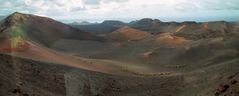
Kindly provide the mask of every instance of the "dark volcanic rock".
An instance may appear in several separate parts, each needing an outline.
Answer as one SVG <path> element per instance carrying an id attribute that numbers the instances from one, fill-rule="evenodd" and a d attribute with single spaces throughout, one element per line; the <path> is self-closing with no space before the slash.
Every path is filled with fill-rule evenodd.
<path id="1" fill-rule="evenodd" d="M 102 21 L 101 25 L 112 26 L 120 26 L 125 25 L 125 23 L 120 21 L 114 20 L 107 20 L 103 22 Z"/>

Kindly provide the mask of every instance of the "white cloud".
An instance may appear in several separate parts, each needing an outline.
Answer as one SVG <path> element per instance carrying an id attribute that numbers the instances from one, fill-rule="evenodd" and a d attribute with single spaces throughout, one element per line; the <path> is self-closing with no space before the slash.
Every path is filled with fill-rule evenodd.
<path id="1" fill-rule="evenodd" d="M 6 13 L 10 13 L 14 11 L 27 12 L 40 15 L 48 16 L 60 19 L 69 19 L 67 18 L 78 19 L 78 18 L 82 19 L 105 18 L 137 18 L 150 17 L 154 18 L 159 17 L 175 17 L 204 16 L 211 15 L 209 16 L 224 15 L 229 15 L 228 12 L 232 11 L 234 12 L 239 10 L 239 0 L 226 0 L 228 1 L 222 0 L 0 0 L 0 11 L 7 10 L 9 11 L 3 11 Z M 239 15 L 239 13 L 232 13 L 235 15 Z"/>
<path id="2" fill-rule="evenodd" d="M 3 2 L 1 6 L 2 7 L 11 7 L 12 5 L 12 3 L 8 1 L 4 2 Z"/>

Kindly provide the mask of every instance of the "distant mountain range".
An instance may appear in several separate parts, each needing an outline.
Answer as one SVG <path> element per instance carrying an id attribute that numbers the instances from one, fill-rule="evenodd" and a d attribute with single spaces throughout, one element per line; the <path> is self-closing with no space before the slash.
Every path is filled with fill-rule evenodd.
<path id="1" fill-rule="evenodd" d="M 120 21 L 112 20 L 107 20 L 101 23 L 97 23 L 83 24 L 78 23 L 76 24 L 71 23 L 70 25 L 76 28 L 78 28 L 84 30 L 88 32 L 99 33 L 107 33 L 112 32 L 121 27 L 126 25 L 127 24 Z"/>
<path id="2" fill-rule="evenodd" d="M 109 20 L 102 22 L 104 23 L 95 24 L 79 25 L 75 25 L 73 24 L 72 26 L 89 32 L 102 33 L 107 33 L 112 32 L 123 26 L 129 26 L 133 28 L 149 32 L 155 34 L 155 33 L 166 32 L 183 32 L 193 27 L 199 31 L 217 31 L 224 32 L 229 31 L 231 32 L 238 31 L 239 29 L 238 23 L 234 22 L 219 21 L 203 22 L 187 21 L 183 22 L 163 22 L 157 19 L 145 18 L 144 19 L 133 21 L 129 23 L 125 23 L 120 21 L 113 20 Z"/>
<path id="3" fill-rule="evenodd" d="M 97 23 L 92 23 L 85 21 L 81 21 L 83 22 L 77 22 L 69 23 L 69 25 L 74 25 L 72 26 L 77 25 L 90 25 L 95 24 Z"/>

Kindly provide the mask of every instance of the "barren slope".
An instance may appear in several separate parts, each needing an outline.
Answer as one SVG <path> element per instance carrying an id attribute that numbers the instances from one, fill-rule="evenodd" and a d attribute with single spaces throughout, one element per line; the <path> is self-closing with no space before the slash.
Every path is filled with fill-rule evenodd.
<path id="1" fill-rule="evenodd" d="M 109 38 L 114 40 L 121 41 L 135 40 L 139 40 L 144 39 L 150 36 L 150 33 L 142 31 L 135 29 L 125 26 L 126 27 L 123 27 L 115 31 L 110 34 Z"/>

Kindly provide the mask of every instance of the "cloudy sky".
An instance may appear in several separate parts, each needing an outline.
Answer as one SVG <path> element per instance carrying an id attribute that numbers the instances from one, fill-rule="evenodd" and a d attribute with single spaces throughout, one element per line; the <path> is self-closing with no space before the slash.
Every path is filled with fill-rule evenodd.
<path id="1" fill-rule="evenodd" d="M 177 20 L 175 21 L 186 20 L 195 20 L 199 21 L 208 20 L 233 20 L 239 18 L 239 0 L 0 0 L 0 15 L 7 15 L 11 13 L 16 11 L 25 13 L 29 13 L 43 16 L 47 16 L 55 19 L 62 20 L 97 20 L 111 19 L 130 20 L 142 18 L 155 18 L 160 19 L 166 21 L 170 21 Z"/>

